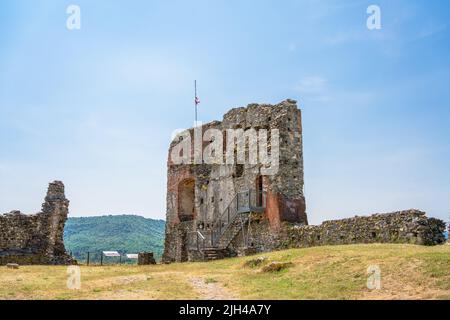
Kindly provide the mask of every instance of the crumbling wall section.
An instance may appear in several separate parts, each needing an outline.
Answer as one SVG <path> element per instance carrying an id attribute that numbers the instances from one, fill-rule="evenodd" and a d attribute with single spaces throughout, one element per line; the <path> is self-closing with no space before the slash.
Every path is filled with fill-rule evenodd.
<path id="1" fill-rule="evenodd" d="M 58 181 L 49 184 L 48 191 L 40 213 L 32 215 L 27 215 L 23 214 L 19 211 L 14 211 L 0 216 L 0 265 L 11 263 L 17 263 L 23 265 L 41 264 L 46 265 L 62 265 L 76 263 L 70 256 L 66 254 L 63 239 L 64 226 L 67 219 L 69 202 L 65 196 L 63 183 Z"/>
<path id="2" fill-rule="evenodd" d="M 341 220 L 327 221 L 318 226 L 303 226 L 285 225 L 280 235 L 278 249 L 333 245 L 359 244 L 382 243 L 397 243 L 421 245 L 437 245 L 445 243 L 444 231 L 445 229 L 445 223 L 439 219 L 431 218 L 427 218 L 426 213 L 416 210 L 408 210 L 385 214 L 378 214 L 362 217 L 357 217 Z"/>
<path id="3" fill-rule="evenodd" d="M 335 245 L 388 243 L 423 245 L 431 246 L 444 244 L 446 240 L 444 235 L 445 223 L 438 219 L 426 217 L 426 213 L 416 210 L 408 210 L 397 212 L 357 217 L 339 220 L 327 221 L 320 225 L 316 226 L 301 225 L 288 223 L 283 223 L 278 233 L 270 232 L 269 222 L 264 215 L 252 214 L 250 228 L 246 228 L 237 235 L 230 245 L 229 249 L 239 255 L 246 255 L 250 247 L 255 252 L 268 252 L 285 249 Z"/>

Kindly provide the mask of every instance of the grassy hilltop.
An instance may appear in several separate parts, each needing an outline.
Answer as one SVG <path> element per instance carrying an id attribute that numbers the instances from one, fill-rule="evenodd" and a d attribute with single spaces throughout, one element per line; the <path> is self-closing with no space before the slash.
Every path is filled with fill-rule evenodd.
<path id="1" fill-rule="evenodd" d="M 450 245 L 427 247 L 408 245 L 352 245 L 348 246 L 322 247 L 303 249 L 294 249 L 248 257 L 230 259 L 206 263 L 194 263 L 148 266 L 131 266 L 81 267 L 81 290 L 70 290 L 66 288 L 67 276 L 67 268 L 39 266 L 22 267 L 18 270 L 9 270 L 4 267 L 0 268 L 0 299 L 234 299 L 416 299 L 450 299 Z M 381 270 L 381 290 L 368 290 L 367 285 L 367 268 L 371 265 L 378 265 Z M 291 265 L 282 271 L 270 272 L 262 270 L 272 261 L 287 262 Z M 252 266 L 248 262 L 262 256 L 268 258 L 262 265 Z"/>
<path id="2" fill-rule="evenodd" d="M 153 251 L 157 259 L 162 255 L 164 242 L 164 234 L 165 222 L 162 220 L 155 220 L 133 215 L 120 215 L 118 216 L 84 217 L 80 218 L 69 218 L 66 224 L 64 232 L 64 242 L 67 251 L 71 251 L 74 257 L 79 261 L 85 261 L 87 252 L 97 252 L 113 250 L 123 253 L 137 253 L 145 251 Z M 99 259 L 99 255 L 91 254 L 91 263 Z"/>

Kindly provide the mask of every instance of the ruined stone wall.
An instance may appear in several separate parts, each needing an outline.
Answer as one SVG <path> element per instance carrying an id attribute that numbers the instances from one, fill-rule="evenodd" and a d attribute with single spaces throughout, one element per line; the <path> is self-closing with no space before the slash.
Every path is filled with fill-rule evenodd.
<path id="1" fill-rule="evenodd" d="M 285 226 L 279 238 L 279 248 L 306 247 L 328 245 L 362 244 L 369 243 L 398 243 L 422 245 L 436 245 L 443 244 L 445 240 L 443 233 L 445 229 L 445 223 L 438 219 L 426 217 L 426 213 L 416 210 L 408 210 L 404 211 L 385 214 L 380 214 L 364 217 L 357 217 L 341 220 L 327 221 L 318 226 Z"/>
<path id="2" fill-rule="evenodd" d="M 306 226 L 284 223 L 278 233 L 271 232 L 267 227 L 269 223 L 265 217 L 257 214 L 252 215 L 251 227 L 244 230 L 245 235 L 249 239 L 249 244 L 254 246 L 256 252 L 268 252 L 281 249 L 314 247 L 314 246 L 337 245 L 383 243 L 393 243 L 423 245 L 439 245 L 445 243 L 444 233 L 445 229 L 445 223 L 438 219 L 426 217 L 426 213 L 416 210 L 409 210 L 398 212 L 372 215 L 339 220 L 327 221 L 317 226 Z M 242 231 L 230 244 L 230 249 L 242 256 L 248 248 L 244 246 Z"/>
<path id="3" fill-rule="evenodd" d="M 67 219 L 69 202 L 65 197 L 64 190 L 64 186 L 62 182 L 56 181 L 49 185 L 48 191 L 40 213 L 32 215 L 27 215 L 23 214 L 19 211 L 13 211 L 7 214 L 0 215 L 0 265 L 11 263 L 16 263 L 25 265 L 32 264 L 70 264 L 75 262 L 66 253 L 63 241 L 63 236 L 64 226 Z"/>

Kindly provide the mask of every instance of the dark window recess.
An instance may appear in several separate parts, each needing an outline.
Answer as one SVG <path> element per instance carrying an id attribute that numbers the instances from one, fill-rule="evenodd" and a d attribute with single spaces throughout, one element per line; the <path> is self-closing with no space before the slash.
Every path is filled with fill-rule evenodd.
<path id="1" fill-rule="evenodd" d="M 212 203 L 214 203 L 214 197 L 212 197 L 211 200 Z"/>
<path id="2" fill-rule="evenodd" d="M 243 175 L 244 169 L 244 165 L 242 164 L 237 164 L 235 167 L 235 172 L 234 176 L 237 178 L 242 177 Z"/>
<path id="3" fill-rule="evenodd" d="M 372 238 L 376 239 L 375 238 L 377 237 L 376 232 L 372 232 Z"/>
<path id="4" fill-rule="evenodd" d="M 200 204 L 203 205 L 204 201 L 204 199 L 202 197 L 200 200 Z"/>

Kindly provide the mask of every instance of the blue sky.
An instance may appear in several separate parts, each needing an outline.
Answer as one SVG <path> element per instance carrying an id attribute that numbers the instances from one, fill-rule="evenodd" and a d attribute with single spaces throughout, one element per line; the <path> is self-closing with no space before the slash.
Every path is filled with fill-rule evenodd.
<path id="1" fill-rule="evenodd" d="M 65 181 L 72 216 L 131 213 L 156 218 L 165 217 L 166 153 L 172 130 L 191 126 L 193 122 L 193 79 L 199 81 L 200 119 L 206 121 L 220 119 L 228 109 L 254 102 L 276 103 L 287 98 L 297 99 L 303 111 L 305 173 L 305 187 L 310 223 L 318 223 L 328 219 L 413 208 L 421 209 L 446 220 L 450 214 L 450 62 L 450 1 L 340 1 L 244 1 L 240 0 L 190 1 L 63 1 L 1 0 L 0 5 L 0 213 L 19 208 L 28 214 L 39 211 L 48 181 L 57 179 Z M 382 15 L 382 29 L 371 31 L 366 28 L 367 6 L 379 4 Z M 81 30 L 68 31 L 66 9 L 71 3 L 81 7 Z"/>

